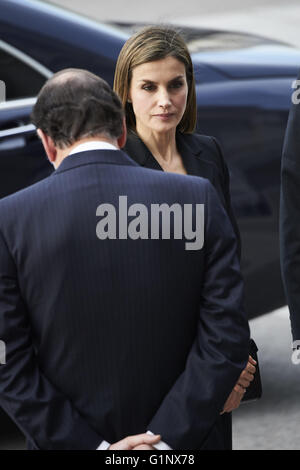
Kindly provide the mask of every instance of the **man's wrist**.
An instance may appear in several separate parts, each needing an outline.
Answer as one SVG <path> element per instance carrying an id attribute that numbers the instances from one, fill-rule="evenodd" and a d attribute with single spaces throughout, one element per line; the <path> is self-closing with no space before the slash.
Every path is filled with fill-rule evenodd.
<path id="1" fill-rule="evenodd" d="M 158 450 L 172 450 L 171 447 L 168 446 L 164 441 L 160 440 L 157 444 L 152 444 L 153 447 Z M 151 431 L 149 431 L 148 429 L 147 434 L 154 435 Z"/>
<path id="2" fill-rule="evenodd" d="M 108 450 L 110 446 L 110 445 L 111 444 L 106 441 L 104 439 L 96 450 Z"/>

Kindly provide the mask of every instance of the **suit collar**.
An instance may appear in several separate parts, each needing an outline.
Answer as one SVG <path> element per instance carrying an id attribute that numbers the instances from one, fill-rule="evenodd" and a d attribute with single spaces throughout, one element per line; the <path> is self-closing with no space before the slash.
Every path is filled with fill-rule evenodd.
<path id="1" fill-rule="evenodd" d="M 117 165 L 134 166 L 138 165 L 122 151 L 118 150 L 91 150 L 89 151 L 81 152 L 69 155 L 65 158 L 57 169 L 51 174 L 54 176 L 65 171 L 67 171 L 80 166 L 92 164 L 108 164 Z"/>
<path id="2" fill-rule="evenodd" d="M 118 148 L 112 144 L 108 142 L 96 139 L 94 140 L 90 140 L 83 143 L 77 144 L 69 154 L 70 155 L 77 153 L 84 152 L 92 150 L 118 150 Z"/>

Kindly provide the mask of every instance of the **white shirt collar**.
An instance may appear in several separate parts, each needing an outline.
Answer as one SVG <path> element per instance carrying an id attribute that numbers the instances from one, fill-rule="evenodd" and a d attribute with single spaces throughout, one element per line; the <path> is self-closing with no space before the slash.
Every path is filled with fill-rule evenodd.
<path id="1" fill-rule="evenodd" d="M 119 150 L 118 148 L 111 144 L 110 143 L 98 140 L 94 140 L 96 141 L 91 141 L 83 143 L 78 145 L 71 151 L 69 155 L 75 154 L 81 152 L 93 150 Z"/>

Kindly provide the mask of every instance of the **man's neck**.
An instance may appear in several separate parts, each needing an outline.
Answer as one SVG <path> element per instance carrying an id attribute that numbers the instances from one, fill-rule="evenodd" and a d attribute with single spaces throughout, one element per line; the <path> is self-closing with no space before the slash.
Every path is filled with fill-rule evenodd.
<path id="1" fill-rule="evenodd" d="M 117 140 L 110 139 L 105 137 L 100 136 L 98 137 L 93 137 L 80 139 L 70 146 L 66 147 L 67 148 L 61 149 L 57 148 L 57 154 L 54 166 L 56 170 L 65 158 L 66 158 L 80 145 L 88 143 L 99 143 L 103 142 L 108 143 L 112 145 L 117 148 L 119 148 L 119 146 Z"/>

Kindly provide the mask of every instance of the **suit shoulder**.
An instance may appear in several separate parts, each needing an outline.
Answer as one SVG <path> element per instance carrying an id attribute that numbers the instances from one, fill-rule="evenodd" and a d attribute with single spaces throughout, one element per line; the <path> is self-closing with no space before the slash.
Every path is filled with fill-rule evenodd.
<path id="1" fill-rule="evenodd" d="M 17 208 L 19 207 L 21 211 L 21 209 L 32 200 L 37 201 L 42 194 L 45 194 L 45 191 L 51 184 L 52 177 L 48 177 L 44 179 L 12 194 L 5 197 L 0 200 L 0 211 L 5 211 L 6 209 Z"/>

